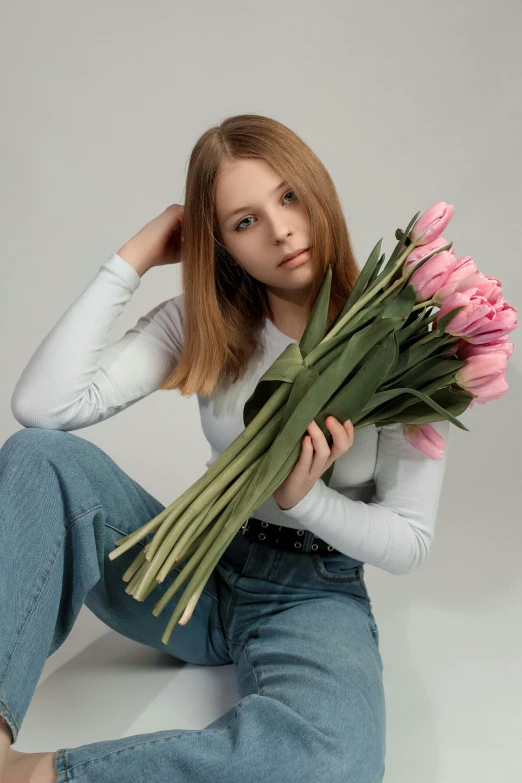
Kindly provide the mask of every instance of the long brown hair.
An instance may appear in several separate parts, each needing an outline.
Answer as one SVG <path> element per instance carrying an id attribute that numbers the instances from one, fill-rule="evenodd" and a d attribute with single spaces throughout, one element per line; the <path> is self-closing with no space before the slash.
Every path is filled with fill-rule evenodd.
<path id="1" fill-rule="evenodd" d="M 242 378 L 252 357 L 261 351 L 260 334 L 265 317 L 273 318 L 265 286 L 239 267 L 232 265 L 232 258 L 222 243 L 215 208 L 215 192 L 218 174 L 222 165 L 245 158 L 264 159 L 286 181 L 309 217 L 313 282 L 304 303 L 307 318 L 311 315 L 327 266 L 332 265 L 331 295 L 328 316 L 328 327 L 343 307 L 360 272 L 354 254 L 338 194 L 328 171 L 307 144 L 284 124 L 263 115 L 244 114 L 228 117 L 218 125 L 207 130 L 198 140 L 190 156 L 187 178 L 182 231 L 183 239 L 182 283 L 184 312 L 184 345 L 179 361 L 160 388 L 165 390 L 178 389 L 185 397 L 196 393 L 206 398 L 219 386 L 225 386 Z"/>

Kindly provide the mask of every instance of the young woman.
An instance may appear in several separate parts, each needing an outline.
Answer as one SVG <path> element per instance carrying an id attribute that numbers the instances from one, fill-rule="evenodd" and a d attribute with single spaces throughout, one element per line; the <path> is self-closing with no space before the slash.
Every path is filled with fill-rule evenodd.
<path id="1" fill-rule="evenodd" d="M 139 551 L 133 549 L 111 562 L 108 557 L 118 539 L 155 517 L 164 507 L 97 446 L 68 432 L 102 422 L 159 389 L 198 395 L 203 430 L 212 450 L 207 466 L 243 431 L 243 408 L 261 376 L 291 341 L 299 342 L 328 264 L 333 265 L 329 323 L 342 308 L 359 273 L 335 186 L 321 162 L 296 134 L 271 118 L 255 115 L 232 116 L 200 137 L 190 158 L 184 207 L 174 204 L 146 225 L 101 266 L 99 272 L 39 346 L 17 382 L 11 409 L 24 428 L 11 435 L 0 450 L 0 530 L 2 538 L 0 668 L 0 738 L 5 780 L 114 783 L 143 777 L 187 783 L 282 783 L 289 780 L 367 783 L 383 780 L 385 761 L 385 704 L 377 628 L 364 578 L 365 562 L 398 575 L 415 570 L 427 556 L 433 537 L 445 462 L 428 459 L 406 441 L 400 424 L 354 430 L 350 421 L 327 420 L 332 445 L 315 422 L 310 422 L 296 467 L 239 532 L 216 566 L 187 625 L 176 627 L 167 646 L 160 641 L 171 612 L 153 617 L 152 607 L 180 570 L 176 569 L 143 603 L 126 594 L 122 576 Z M 236 664 L 240 702 L 203 730 L 172 729 L 36 754 L 20 754 L 9 747 L 16 738 L 46 660 L 66 639 L 83 604 L 117 632 L 188 662 L 204 665 Z M 121 339 L 107 346 L 108 332 L 150 268 L 182 260 L 183 294 L 164 301 L 140 319 Z M 320 478 L 334 459 L 335 467 L 329 488 Z M 450 426 L 446 421 L 433 425 L 446 437 Z M 292 265 L 284 261 L 304 249 Z"/>

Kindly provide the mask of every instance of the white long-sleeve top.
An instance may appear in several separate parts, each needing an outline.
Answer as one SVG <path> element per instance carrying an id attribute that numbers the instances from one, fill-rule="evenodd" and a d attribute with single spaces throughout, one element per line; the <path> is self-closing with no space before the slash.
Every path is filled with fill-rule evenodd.
<path id="1" fill-rule="evenodd" d="M 157 390 L 171 372 L 183 349 L 183 293 L 166 300 L 145 314 L 120 339 L 108 345 L 109 331 L 142 281 L 137 271 L 115 252 L 101 266 L 96 275 L 38 346 L 15 386 L 11 402 L 12 414 L 22 426 L 71 430 L 87 427 L 109 418 Z M 273 524 L 311 531 L 342 553 L 395 574 L 404 574 L 417 569 L 426 557 L 432 544 L 447 455 L 450 423 L 446 420 L 432 424 L 446 441 L 442 460 L 428 459 L 405 440 L 401 423 L 378 428 L 372 425 L 356 430 L 352 447 L 336 460 L 329 487 L 319 478 L 304 498 L 289 510 L 280 509 L 272 494 L 251 515 Z M 298 342 L 283 333 L 267 318 L 262 333 L 264 351 L 261 360 L 252 360 L 243 379 L 208 398 L 198 398 L 202 428 L 211 450 L 207 468 L 243 430 L 243 408 L 260 378 L 290 342 Z"/>

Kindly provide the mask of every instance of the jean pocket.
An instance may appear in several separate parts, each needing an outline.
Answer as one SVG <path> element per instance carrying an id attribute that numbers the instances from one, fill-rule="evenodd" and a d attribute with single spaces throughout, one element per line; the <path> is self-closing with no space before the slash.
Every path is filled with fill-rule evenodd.
<path id="1" fill-rule="evenodd" d="M 333 585 L 343 586 L 345 590 L 349 591 L 353 596 L 362 599 L 370 607 L 371 603 L 364 579 L 363 563 L 341 553 L 326 554 L 320 553 L 311 553 L 312 561 L 315 572 L 321 581 Z"/>
<path id="2" fill-rule="evenodd" d="M 338 582 L 358 582 L 361 578 L 360 565 L 354 565 L 353 559 L 341 553 L 329 554 L 311 553 L 312 562 L 317 573 L 321 578 L 327 581 Z"/>

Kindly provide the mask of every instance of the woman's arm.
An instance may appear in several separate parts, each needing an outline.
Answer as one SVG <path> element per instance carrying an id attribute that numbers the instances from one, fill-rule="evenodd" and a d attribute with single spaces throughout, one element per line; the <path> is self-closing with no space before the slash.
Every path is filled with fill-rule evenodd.
<path id="1" fill-rule="evenodd" d="M 405 440 L 401 424 L 393 424 L 382 427 L 379 432 L 376 466 L 374 475 L 375 489 L 371 502 L 350 499 L 337 490 L 326 486 L 323 480 L 319 479 L 301 501 L 291 508 L 281 511 L 346 555 L 396 574 L 407 574 L 419 567 L 428 555 L 434 536 L 438 507 L 447 458 L 448 440 L 452 425 L 446 419 L 432 425 L 446 441 L 442 460 L 433 460 L 423 455 Z"/>
<path id="2" fill-rule="evenodd" d="M 96 276 L 39 345 L 18 380 L 11 401 L 12 414 L 22 426 L 72 430 L 86 427 L 113 416 L 159 388 L 179 359 L 183 342 L 182 295 L 166 300 L 142 317 L 117 341 L 107 346 L 110 329 L 140 284 L 140 272 L 114 252 L 100 268 Z"/>

